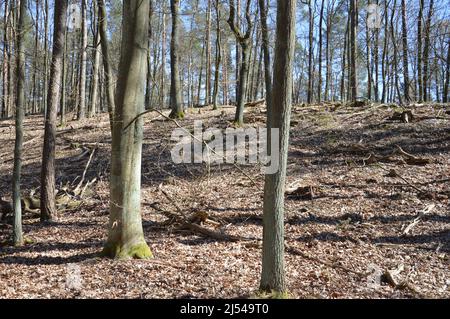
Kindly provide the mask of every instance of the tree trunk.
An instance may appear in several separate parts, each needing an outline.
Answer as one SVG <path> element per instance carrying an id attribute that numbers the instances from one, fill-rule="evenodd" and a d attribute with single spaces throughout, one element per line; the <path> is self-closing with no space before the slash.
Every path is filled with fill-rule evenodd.
<path id="1" fill-rule="evenodd" d="M 107 33 L 107 27 L 106 10 L 104 0 L 98 0 L 97 4 L 98 6 L 98 12 L 99 26 L 100 38 L 102 53 L 102 58 L 104 69 L 104 73 L 106 88 L 106 94 L 111 131 L 113 130 L 113 117 L 115 109 L 114 88 L 114 83 L 112 73 L 110 53 L 108 40 Z"/>
<path id="2" fill-rule="evenodd" d="M 79 99 L 77 119 L 79 120 L 85 118 L 86 106 L 86 80 L 87 58 L 87 31 L 86 4 L 86 0 L 82 0 L 81 11 L 82 16 L 81 21 L 82 19 L 81 36 L 81 47 L 80 54 L 81 62 L 80 71 L 79 94 Z"/>
<path id="3" fill-rule="evenodd" d="M 272 81 L 271 62 L 269 36 L 269 32 L 267 22 L 268 13 L 268 9 L 267 0 L 259 0 L 259 4 L 261 19 L 262 43 L 262 47 L 264 54 L 264 65 L 265 83 L 266 99 L 267 113 L 267 117 L 270 122 L 271 119 L 272 105 Z"/>
<path id="4" fill-rule="evenodd" d="M 20 181 L 21 179 L 22 155 L 23 151 L 23 128 L 25 101 L 25 94 L 24 90 L 25 78 L 25 48 L 24 43 L 25 23 L 25 19 L 27 7 L 27 0 L 21 0 L 18 25 L 17 30 L 17 77 L 16 116 L 15 122 L 16 129 L 13 176 L 12 186 L 14 214 L 13 237 L 13 244 L 16 246 L 20 246 L 24 243 L 22 227 L 21 193 Z"/>
<path id="5" fill-rule="evenodd" d="M 422 73 L 423 78 L 422 82 L 423 88 L 423 98 L 424 102 L 429 100 L 428 88 L 428 84 L 430 76 L 429 71 L 429 61 L 430 41 L 431 21 L 433 13 L 433 10 L 434 0 L 430 0 L 429 9 L 428 15 L 425 28 L 425 41 L 423 53 L 423 75 Z"/>
<path id="6" fill-rule="evenodd" d="M 418 34 L 417 38 L 418 44 L 418 49 L 417 53 L 418 57 L 417 62 L 417 70 L 418 74 L 417 78 L 418 82 L 418 101 L 419 103 L 423 102 L 424 97 L 423 94 L 422 70 L 422 31 L 423 18 L 424 0 L 420 0 L 419 10 L 418 21 Z"/>
<path id="7" fill-rule="evenodd" d="M 448 42 L 447 54 L 446 67 L 445 76 L 445 80 L 443 92 L 443 103 L 448 103 L 449 99 L 449 93 L 450 73 L 450 39 Z"/>
<path id="8" fill-rule="evenodd" d="M 103 255 L 112 258 L 150 258 L 152 254 L 144 238 L 141 216 L 141 200 L 140 196 L 141 180 L 141 166 L 143 131 L 143 121 L 141 117 L 135 120 L 136 116 L 144 111 L 145 89 L 145 83 L 147 68 L 147 60 L 146 51 L 141 48 L 147 48 L 149 0 L 134 1 L 126 0 L 123 3 L 123 14 L 122 47 L 117 88 L 112 137 L 111 172 L 110 189 L 111 196 L 108 240 L 104 246 Z"/>
<path id="9" fill-rule="evenodd" d="M 357 0 L 350 0 L 350 25 L 351 23 L 350 32 L 350 79 L 351 101 L 354 102 L 357 100 L 358 95 L 357 72 L 357 26 L 358 22 L 357 7 Z"/>
<path id="10" fill-rule="evenodd" d="M 323 39 L 323 18 L 324 14 L 325 0 L 322 0 L 320 15 L 319 26 L 319 65 L 318 78 L 319 76 L 318 83 L 318 103 L 321 103 L 322 97 L 322 80 L 323 82 L 322 75 L 322 55 L 323 57 L 322 51 L 323 43 L 322 45 Z"/>
<path id="11" fill-rule="evenodd" d="M 221 34 L 220 21 L 221 17 L 220 12 L 220 4 L 219 0 L 216 0 L 215 4 L 216 14 L 216 51 L 215 74 L 215 78 L 213 96 L 213 108 L 214 110 L 218 109 L 218 96 L 219 92 L 220 72 L 220 66 L 222 57 L 221 54 Z"/>
<path id="12" fill-rule="evenodd" d="M 211 82 L 212 84 L 211 75 L 211 66 L 212 62 L 211 51 L 211 21 L 212 11 L 211 4 L 212 0 L 209 0 L 208 3 L 207 9 L 206 24 L 206 36 L 205 40 L 206 56 L 206 85 L 205 100 L 205 104 L 207 105 L 211 104 Z"/>
<path id="13" fill-rule="evenodd" d="M 251 0 L 247 0 L 246 9 L 246 13 L 247 29 L 244 35 L 239 28 L 239 23 L 235 24 L 236 13 L 234 4 L 234 0 L 230 0 L 230 15 L 227 21 L 239 44 L 242 52 L 242 58 L 238 84 L 237 107 L 235 117 L 235 124 L 240 125 L 244 124 L 244 119 L 243 115 L 244 113 L 245 99 L 247 88 L 251 48 L 251 43 L 253 27 L 253 22 L 251 18 L 250 7 L 251 9 Z"/>
<path id="14" fill-rule="evenodd" d="M 311 0 L 308 1 L 309 23 L 309 39 L 308 62 L 308 82 L 307 99 L 307 103 L 310 104 L 313 102 L 313 80 L 314 82 L 313 75 L 314 77 L 313 70 L 313 53 L 314 55 L 313 48 L 313 43 L 314 37 L 313 39 L 314 29 L 314 18 L 312 5 Z"/>
<path id="15" fill-rule="evenodd" d="M 284 293 L 286 291 L 284 261 L 284 208 L 285 182 L 288 152 L 291 109 L 293 61 L 294 57 L 296 28 L 295 24 L 296 10 L 296 0 L 278 0 L 277 15 L 277 24 L 274 69 L 272 116 L 270 131 L 274 128 L 279 130 L 279 136 L 280 148 L 278 154 L 273 150 L 272 158 L 278 155 L 279 168 L 276 173 L 266 175 L 264 195 L 264 219 L 262 263 L 262 269 L 260 289 L 269 293 L 274 292 Z"/>
<path id="16" fill-rule="evenodd" d="M 94 58 L 92 74 L 92 78 L 91 101 L 89 109 L 89 117 L 93 117 L 98 110 L 99 84 L 99 75 L 100 55 L 100 51 L 99 47 L 100 43 L 100 34 L 99 29 L 98 14 L 96 8 L 97 6 L 95 1 L 93 1 L 94 12 L 93 15 L 95 21 L 93 22 L 94 28 L 94 45 L 93 43 L 94 49 Z"/>
<path id="17" fill-rule="evenodd" d="M 410 97 L 409 90 L 410 83 L 409 81 L 408 48 L 407 24 L 406 5 L 406 0 L 402 0 L 402 36 L 403 42 L 402 40 L 403 50 L 403 66 L 404 88 L 404 98 L 406 103 L 409 103 L 411 99 Z"/>
<path id="18" fill-rule="evenodd" d="M 171 83 L 170 94 L 171 112 L 170 117 L 176 119 L 180 119 L 184 118 L 184 113 L 180 79 L 179 66 L 179 12 L 180 0 L 171 0 L 172 26 L 172 30 L 170 50 L 171 60 Z"/>
<path id="19" fill-rule="evenodd" d="M 60 101 L 60 93 L 62 69 L 62 63 L 64 51 L 64 31 L 66 27 L 66 15 L 68 3 L 65 1 L 55 1 L 54 18 L 53 51 L 49 88 L 47 101 L 48 102 L 45 125 L 44 144 L 43 151 L 41 177 L 41 221 L 51 221 L 56 216 L 55 193 L 55 150 L 56 128 L 57 109 Z"/>

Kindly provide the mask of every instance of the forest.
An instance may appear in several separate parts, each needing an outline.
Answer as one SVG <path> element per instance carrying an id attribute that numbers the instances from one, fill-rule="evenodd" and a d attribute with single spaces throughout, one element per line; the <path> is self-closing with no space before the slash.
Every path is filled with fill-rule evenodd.
<path id="1" fill-rule="evenodd" d="M 0 299 L 419 299 L 450 299 L 449 255 L 450 251 L 450 7 L 446 0 L 0 0 Z M 252 313 L 266 310 L 252 308 Z"/>

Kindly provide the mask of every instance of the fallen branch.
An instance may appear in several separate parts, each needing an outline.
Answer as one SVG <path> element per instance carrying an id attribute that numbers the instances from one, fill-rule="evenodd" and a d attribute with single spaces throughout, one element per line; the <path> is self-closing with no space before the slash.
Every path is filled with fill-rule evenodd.
<path id="1" fill-rule="evenodd" d="M 432 205 L 428 205 L 424 210 L 419 213 L 418 217 L 415 218 L 412 223 L 409 224 L 403 231 L 402 237 L 403 236 L 407 236 L 416 225 L 419 224 L 423 217 L 433 211 L 435 207 L 435 204 L 430 204 Z"/>
<path id="2" fill-rule="evenodd" d="M 73 192 L 74 192 L 75 195 L 79 195 L 80 193 L 81 187 L 84 181 L 85 177 L 86 174 L 92 160 L 94 154 L 96 150 L 96 148 L 94 148 L 91 153 L 88 161 L 83 172 L 82 177 L 80 181 L 76 187 Z M 82 192 L 84 192 L 85 189 L 84 188 Z"/>

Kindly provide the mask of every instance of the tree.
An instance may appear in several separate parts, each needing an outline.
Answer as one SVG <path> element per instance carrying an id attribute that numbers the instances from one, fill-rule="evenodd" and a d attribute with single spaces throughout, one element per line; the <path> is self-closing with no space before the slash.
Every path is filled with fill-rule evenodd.
<path id="1" fill-rule="evenodd" d="M 431 20 L 432 20 L 434 0 L 430 0 L 428 14 L 426 23 L 425 28 L 425 43 L 423 51 L 423 72 L 422 76 L 423 76 L 422 82 L 423 88 L 423 100 L 428 102 L 429 98 L 428 90 L 429 88 L 428 83 L 430 78 L 429 71 L 429 64 L 430 42 L 430 38 Z"/>
<path id="2" fill-rule="evenodd" d="M 284 204 L 285 182 L 288 152 L 292 90 L 292 78 L 296 28 L 295 18 L 296 14 L 296 0 L 277 0 L 277 24 L 274 67 L 272 114 L 271 125 L 269 132 L 273 129 L 279 129 L 280 148 L 278 154 L 270 154 L 278 157 L 280 167 L 276 173 L 266 175 L 264 194 L 264 217 L 262 271 L 260 289 L 269 292 L 285 292 L 284 247 Z"/>
<path id="3" fill-rule="evenodd" d="M 218 97 L 219 91 L 220 71 L 220 66 L 222 58 L 221 51 L 222 51 L 221 42 L 221 37 L 220 18 L 221 20 L 220 5 L 219 0 L 216 0 L 215 4 L 216 18 L 216 46 L 215 77 L 213 95 L 213 108 L 214 110 L 218 109 Z"/>
<path id="4" fill-rule="evenodd" d="M 58 105 L 60 101 L 62 66 L 64 50 L 64 31 L 66 27 L 66 19 L 68 3 L 65 1 L 55 1 L 54 16 L 53 47 L 50 81 L 47 100 L 48 102 L 45 125 L 44 142 L 42 159 L 41 178 L 41 221 L 51 221 L 56 214 L 55 193 L 55 151 L 56 129 L 56 124 Z"/>
<path id="5" fill-rule="evenodd" d="M 93 1 L 92 5 L 94 9 L 92 15 L 94 21 L 93 22 L 94 35 L 93 40 L 94 55 L 92 75 L 91 88 L 91 102 L 89 108 L 89 117 L 92 117 L 97 111 L 99 92 L 98 88 L 99 84 L 99 73 L 100 55 L 100 51 L 98 47 L 100 43 L 99 42 L 100 36 L 98 18 L 98 14 L 96 8 L 97 6 L 95 1 Z"/>
<path id="6" fill-rule="evenodd" d="M 313 93 L 314 74 L 313 57 L 314 52 L 313 48 L 314 42 L 313 44 L 314 38 L 313 36 L 314 32 L 314 18 L 313 5 L 311 1 L 312 0 L 308 0 L 309 23 L 309 39 L 308 62 L 308 82 L 307 103 L 310 104 L 313 102 L 314 91 Z"/>
<path id="7" fill-rule="evenodd" d="M 82 41 L 80 54 L 81 58 L 79 89 L 79 102 L 77 118 L 79 120 L 85 118 L 86 106 L 86 81 L 87 59 L 87 31 L 86 4 L 86 0 L 82 0 L 81 11 L 82 18 L 81 19 L 81 33 Z"/>
<path id="8" fill-rule="evenodd" d="M 147 48 L 148 42 L 149 0 L 136 1 L 132 0 L 124 0 L 123 5 L 122 46 L 116 94 L 112 136 L 111 170 L 110 187 L 110 210 L 108 238 L 103 250 L 103 255 L 113 258 L 150 258 L 152 254 L 144 238 L 141 215 L 141 166 L 143 131 L 143 119 L 139 116 L 144 110 L 146 74 L 147 70 L 147 52 L 143 48 Z"/>
<path id="9" fill-rule="evenodd" d="M 445 80 L 443 94 L 443 103 L 447 103 L 449 98 L 448 96 L 450 77 L 450 40 L 448 40 L 447 43 L 447 54 L 445 72 Z"/>
<path id="10" fill-rule="evenodd" d="M 259 0 L 259 4 L 261 20 L 262 42 L 262 47 L 264 54 L 264 68 L 265 80 L 266 100 L 268 119 L 272 119 L 271 118 L 272 105 L 271 107 L 272 100 L 272 79 L 271 64 L 270 49 L 268 25 L 267 24 L 268 8 L 266 2 L 268 0 Z"/>
<path id="11" fill-rule="evenodd" d="M 98 12 L 98 17 L 101 48 L 103 57 L 102 58 L 104 68 L 104 72 L 106 88 L 106 93 L 110 122 L 111 132 L 113 129 L 113 117 L 115 109 L 114 91 L 113 74 L 112 76 L 111 60 L 108 40 L 107 33 L 107 27 L 106 10 L 104 0 L 97 0 Z"/>
<path id="12" fill-rule="evenodd" d="M 235 119 L 236 124 L 241 125 L 244 123 L 244 115 L 245 99 L 247 88 L 249 69 L 251 46 L 251 37 L 253 29 L 253 23 L 250 11 L 251 0 L 247 0 L 245 15 L 247 23 L 247 29 L 244 34 L 235 22 L 236 18 L 236 10 L 234 0 L 230 0 L 230 15 L 227 21 L 239 44 L 242 52 L 242 58 L 239 76 L 239 86 L 237 98 L 237 107 Z"/>
<path id="13" fill-rule="evenodd" d="M 418 26 L 417 28 L 418 32 L 417 39 L 418 43 L 417 60 L 417 70 L 418 92 L 418 101 L 419 103 L 423 102 L 424 97 L 423 94 L 422 70 L 422 35 L 423 29 L 422 31 L 423 18 L 424 0 L 420 0 L 418 18 Z"/>
<path id="14" fill-rule="evenodd" d="M 16 246 L 20 246 L 24 243 L 22 227 L 21 193 L 20 187 L 23 146 L 23 127 L 25 103 L 25 94 L 24 90 L 25 78 L 25 55 L 24 44 L 25 20 L 27 5 L 27 0 L 20 0 L 19 17 L 17 32 L 17 50 L 18 54 L 17 59 L 16 77 L 17 81 L 16 112 L 15 126 L 16 130 L 14 157 L 13 182 L 12 180 L 13 195 L 14 218 L 13 233 L 13 244 Z"/>
<path id="15" fill-rule="evenodd" d="M 349 82 L 350 80 L 350 85 L 351 101 L 354 102 L 357 100 L 358 93 L 357 76 L 357 27 L 358 23 L 357 4 L 357 0 L 350 0 L 350 56 L 349 54 L 350 62 L 350 77 Z"/>
<path id="16" fill-rule="evenodd" d="M 324 9 L 325 5 L 325 0 L 322 0 L 320 13 L 319 32 L 319 66 L 318 77 L 319 75 L 318 84 L 318 101 L 320 104 L 322 97 L 321 98 L 322 91 L 322 61 L 323 53 L 322 55 L 323 26 Z"/>
<path id="17" fill-rule="evenodd" d="M 180 79 L 179 66 L 179 12 L 180 0 L 171 0 L 172 28 L 171 42 L 170 46 L 171 70 L 171 77 L 170 100 L 171 108 L 172 110 L 170 116 L 172 118 L 179 119 L 184 118 L 184 114 L 182 96 Z"/>
<path id="18" fill-rule="evenodd" d="M 406 103 L 410 103 L 409 85 L 410 85 L 409 81 L 408 50 L 408 42 L 407 25 L 406 4 L 406 0 L 402 0 L 401 4 L 402 6 L 402 36 L 403 42 L 402 40 L 403 50 L 403 66 L 404 88 L 404 96 Z"/>

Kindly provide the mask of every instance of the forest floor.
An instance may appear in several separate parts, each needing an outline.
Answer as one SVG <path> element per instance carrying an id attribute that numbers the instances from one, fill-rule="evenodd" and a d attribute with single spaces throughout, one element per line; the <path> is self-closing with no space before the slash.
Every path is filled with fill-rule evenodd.
<path id="1" fill-rule="evenodd" d="M 390 119 L 395 109 L 387 106 L 371 106 L 357 108 L 317 105 L 294 108 L 287 181 L 290 194 L 286 196 L 286 256 L 287 286 L 292 298 L 450 298 L 450 107 L 441 105 L 413 106 L 414 121 L 407 123 Z M 0 244 L 0 298 L 227 298 L 252 297 L 257 289 L 261 268 L 262 209 L 264 180 L 259 166 L 240 166 L 256 183 L 256 186 L 234 165 L 208 166 L 203 164 L 175 165 L 170 158 L 171 134 L 176 125 L 153 112 L 145 116 L 142 176 L 142 211 L 145 236 L 155 256 L 152 260 L 114 261 L 97 257 L 106 238 L 108 218 L 108 181 L 110 138 L 108 117 L 102 116 L 80 122 L 69 122 L 57 131 L 57 187 L 77 185 L 84 170 L 88 167 L 85 181 L 93 181 L 92 192 L 86 192 L 83 205 L 59 212 L 57 221 L 49 225 L 40 223 L 37 215 L 25 214 L 24 231 L 29 243 L 20 249 Z M 31 116 L 26 121 L 23 185 L 25 195 L 38 188 L 43 136 L 43 117 Z M 248 239 L 235 241 L 221 240 L 179 229 L 169 222 L 162 211 L 190 214 L 203 211 L 215 224 L 202 226 L 216 232 Z M 0 196 L 9 201 L 14 141 L 13 120 L 0 121 Z M 235 108 L 225 107 L 217 111 L 192 109 L 180 124 L 192 131 L 194 120 L 204 120 L 204 126 L 222 128 L 230 126 Z M 251 107 L 246 114 L 247 126 L 264 126 L 264 107 Z M 11 236 L 11 225 L 0 224 L 0 240 L 4 242 Z M 87 164 L 94 148 L 91 164 Z"/>

